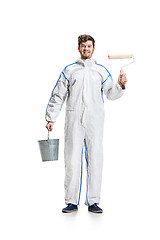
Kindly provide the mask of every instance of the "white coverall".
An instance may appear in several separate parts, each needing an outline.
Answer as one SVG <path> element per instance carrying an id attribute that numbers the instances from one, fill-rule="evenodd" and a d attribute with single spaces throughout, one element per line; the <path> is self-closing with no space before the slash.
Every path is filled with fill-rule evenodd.
<path id="1" fill-rule="evenodd" d="M 96 63 L 96 61 L 91 58 L 86 60 L 78 59 L 75 63 L 71 64 L 64 68 L 52 92 L 52 94 L 46 110 L 46 120 L 55 122 L 58 115 L 66 98 L 66 108 L 65 131 L 65 147 L 64 151 L 65 163 L 65 203 L 67 204 L 71 203 L 76 205 L 79 204 L 80 198 L 82 179 L 82 164 L 83 148 L 85 148 L 85 155 L 87 166 L 87 181 L 86 204 L 89 206 L 95 203 L 99 204 L 100 198 L 103 158 L 103 147 L 102 143 L 103 135 L 104 115 L 103 92 L 109 100 L 114 100 L 121 97 L 124 92 L 118 83 L 114 84 L 110 72 L 103 66 Z"/>

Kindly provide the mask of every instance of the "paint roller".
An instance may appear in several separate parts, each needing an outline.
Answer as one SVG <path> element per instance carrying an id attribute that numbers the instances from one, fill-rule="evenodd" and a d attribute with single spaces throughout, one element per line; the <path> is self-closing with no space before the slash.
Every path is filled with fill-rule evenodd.
<path id="1" fill-rule="evenodd" d="M 109 60 L 114 59 L 127 59 L 132 58 L 132 62 L 129 63 L 121 67 L 120 73 L 124 73 L 124 72 L 123 68 L 131 64 L 135 61 L 133 54 L 121 54 L 117 55 L 108 55 L 108 59 L 111 59 Z M 122 89 L 125 89 L 125 85 L 122 85 Z"/>

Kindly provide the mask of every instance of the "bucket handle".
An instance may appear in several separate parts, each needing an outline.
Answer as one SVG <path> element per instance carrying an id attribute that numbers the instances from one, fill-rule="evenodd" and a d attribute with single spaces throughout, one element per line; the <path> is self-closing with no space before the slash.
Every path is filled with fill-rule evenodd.
<path id="1" fill-rule="evenodd" d="M 48 136 L 47 140 L 49 140 L 49 130 L 48 132 Z"/>

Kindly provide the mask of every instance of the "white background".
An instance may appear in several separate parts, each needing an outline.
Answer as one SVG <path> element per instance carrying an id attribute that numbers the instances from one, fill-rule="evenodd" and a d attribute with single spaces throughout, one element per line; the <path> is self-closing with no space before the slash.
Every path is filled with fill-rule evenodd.
<path id="1" fill-rule="evenodd" d="M 4 240 L 17 239 L 15 240 L 42 239 L 48 240 L 55 239 L 92 239 L 125 240 L 160 239 L 160 158 L 159 139 L 160 131 L 159 98 L 160 78 L 159 73 L 160 35 L 158 30 L 160 21 L 158 0 L 146 1 L 138 1 L 118 0 L 106 1 L 102 0 L 96 1 L 85 0 L 77 1 L 70 0 L 66 1 L 37 0 L 17 1 L 2 0 L 0 4 L 0 92 L 1 116 L 0 133 L 1 137 L 0 174 L 0 215 L 1 225 L 0 238 Z M 75 61 L 79 56 L 77 49 L 77 37 L 84 33 L 92 35 L 96 41 L 96 47 L 94 58 L 109 69 L 116 83 L 119 71 L 124 62 L 120 60 L 108 60 L 108 54 L 127 53 L 133 53 L 135 57 L 135 63 L 125 68 L 128 80 L 125 95 L 117 101 L 109 101 L 105 98 L 105 109 L 106 115 L 104 133 L 104 164 L 101 206 L 104 210 L 103 214 L 99 215 L 88 213 L 87 208 L 84 204 L 85 196 L 85 166 L 84 170 L 81 201 L 78 212 L 70 215 L 62 214 L 61 210 L 64 206 L 64 167 L 63 154 L 65 105 L 58 118 L 51 137 L 60 139 L 60 146 L 59 161 L 42 163 L 37 140 L 46 139 L 47 133 L 45 126 L 45 110 L 52 90 L 61 72 L 65 66 Z"/>

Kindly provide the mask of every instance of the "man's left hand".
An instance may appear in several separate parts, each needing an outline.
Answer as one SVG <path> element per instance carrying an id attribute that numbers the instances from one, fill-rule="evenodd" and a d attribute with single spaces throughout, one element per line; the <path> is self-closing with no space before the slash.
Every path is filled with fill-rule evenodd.
<path id="1" fill-rule="evenodd" d="M 125 85 L 127 81 L 126 74 L 124 73 L 120 73 L 118 78 L 118 82 L 120 86 Z"/>

